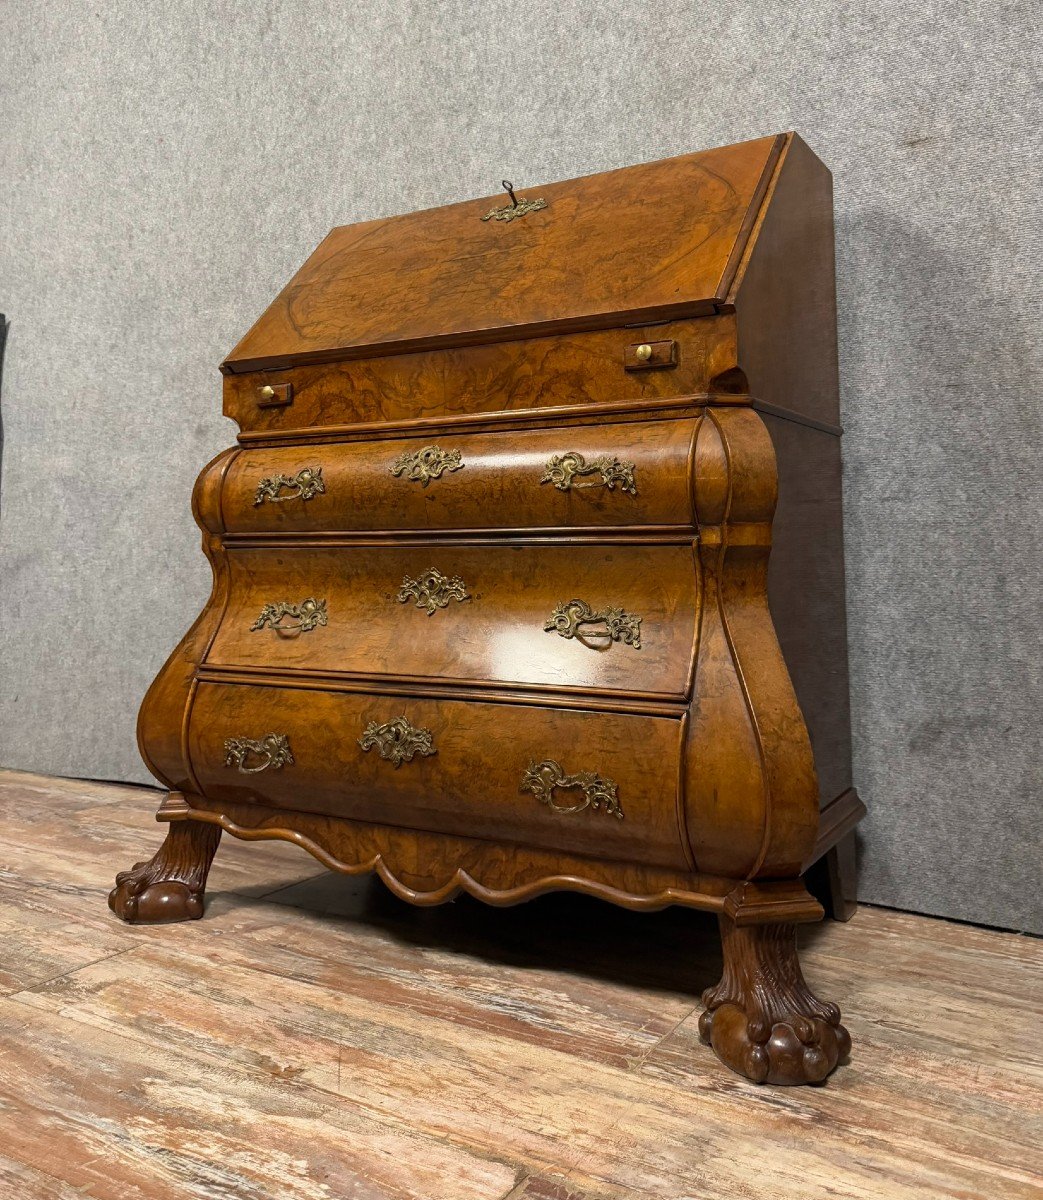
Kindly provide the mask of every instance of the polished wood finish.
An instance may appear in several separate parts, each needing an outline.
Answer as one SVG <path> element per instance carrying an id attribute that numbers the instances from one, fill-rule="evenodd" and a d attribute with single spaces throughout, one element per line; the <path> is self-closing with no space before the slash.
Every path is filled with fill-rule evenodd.
<path id="1" fill-rule="evenodd" d="M 655 695 L 684 700 L 693 667 L 698 600 L 691 545 L 480 545 L 435 543 L 395 545 L 336 545 L 239 548 L 228 554 L 230 597 L 221 626 L 205 661 L 211 666 L 297 668 L 326 673 L 498 683 Z M 544 628 L 557 606 L 578 596 L 599 611 L 613 605 L 641 618 L 640 648 L 599 636 L 597 624 L 569 639 Z M 328 602 L 328 625 L 294 637 L 271 629 L 255 630 L 252 625 L 266 602 L 320 597 Z M 430 568 L 465 585 L 465 598 L 431 610 L 411 595 L 400 598 L 403 580 L 420 578 Z"/>
<path id="2" fill-rule="evenodd" d="M 778 136 L 545 186 L 518 188 L 528 197 L 545 199 L 548 207 L 509 224 L 481 219 L 502 196 L 334 229 L 226 360 L 227 370 L 242 372 L 270 362 L 298 364 L 319 356 L 364 357 L 409 346 L 502 340 L 532 331 L 608 327 L 710 311 L 725 296 L 785 139 Z"/>
<path id="3" fill-rule="evenodd" d="M 221 837 L 221 828 L 189 820 L 184 820 L 169 825 L 164 843 L 149 862 L 136 864 L 131 870 L 119 873 L 109 897 L 109 908 L 128 922 L 160 923 L 202 918 L 203 898 L 208 872 Z"/>
<path id="4" fill-rule="evenodd" d="M 463 418 L 474 424 L 480 414 L 517 413 L 532 409 L 585 409 L 626 399 L 651 401 L 715 391 L 718 377 L 729 378 L 733 368 L 736 326 L 734 315 L 708 316 L 702 319 L 603 331 L 546 336 L 517 341 L 300 366 L 292 369 L 283 366 L 224 376 L 224 413 L 254 437 L 284 435 L 299 441 L 298 430 L 361 425 L 370 436 L 399 422 Z M 676 342 L 678 363 L 672 370 L 624 371 L 624 356 L 629 345 L 668 338 Z M 291 406 L 265 409 L 257 404 L 257 388 L 284 380 L 291 374 L 295 393 Z"/>
<path id="5" fill-rule="evenodd" d="M 700 1036 L 729 1067 L 755 1081 L 782 1084 L 821 1082 L 850 1050 L 850 1036 L 840 1022 L 840 1012 L 835 1004 L 819 1002 L 806 986 L 797 956 L 796 927 L 791 924 L 759 925 L 743 928 L 725 914 L 720 919 L 725 972 L 721 981 L 702 996 L 704 1010 L 699 1021 Z"/>
<path id="6" fill-rule="evenodd" d="M 448 700 L 418 699 L 201 683 L 190 718 L 187 749 L 201 794 L 222 805 L 244 797 L 271 807 L 480 838 L 685 870 L 690 863 L 678 830 L 677 797 L 685 728 L 678 719 Z M 556 760 L 570 773 L 588 769 L 616 782 L 622 803 L 623 819 L 588 809 L 565 817 L 520 790 L 528 764 Z M 244 735 L 255 738 L 273 730 L 288 736 L 295 763 L 246 778 L 225 766 L 224 739 Z M 358 742 L 371 722 L 379 725 L 404 715 L 413 726 L 431 731 L 435 753 L 394 766 L 375 750 L 363 751 Z M 663 780 L 670 780 L 674 795 L 663 795 Z"/>
<path id="7" fill-rule="evenodd" d="M 501 222 L 482 201 L 334 231 L 226 362 L 225 406 L 242 433 L 199 477 L 192 502 L 215 578 L 210 602 L 146 695 L 138 726 L 144 761 L 171 792 L 159 815 L 173 830 L 156 859 L 119 878 L 112 905 L 128 921 L 198 916 L 215 829 L 249 840 L 289 839 L 346 875 L 373 870 L 403 899 L 430 906 L 464 891 L 496 906 L 570 889 L 640 910 L 675 904 L 716 913 L 723 924 L 725 977 L 707 996 L 706 1038 L 732 1069 L 770 1083 L 819 1082 L 848 1046 L 834 1009 L 805 988 L 793 928 L 824 915 L 801 873 L 849 834 L 863 809 L 851 786 L 846 698 L 835 373 L 832 282 L 827 173 L 793 134 L 517 194 L 548 204 Z M 751 374 L 772 377 L 762 398 L 750 394 Z"/>
<path id="8" fill-rule="evenodd" d="M 162 797 L 147 789 L 0 772 L 0 1191 L 14 1198 L 317 1200 L 355 1195 L 380 1200 L 688 1200 L 696 1196 L 780 1200 L 841 1196 L 849 1200 L 1037 1200 L 1043 1168 L 1038 1126 L 1043 1065 L 1037 1031 L 1043 1014 L 1043 944 L 1037 939 L 862 905 L 857 920 L 798 929 L 803 971 L 816 990 L 839 1002 L 858 1050 L 824 1088 L 761 1088 L 722 1068 L 699 1041 L 697 998 L 722 968 L 715 918 L 685 908 L 633 913 L 577 895 L 554 894 L 508 910 L 464 900 L 422 911 L 400 902 L 368 877 L 332 876 L 292 843 L 224 838 L 209 879 L 206 921 L 141 930 L 111 919 L 100 898 L 111 882 L 111 861 L 126 861 L 157 832 L 151 814 Z"/>
<path id="9" fill-rule="evenodd" d="M 694 417 L 615 424 L 557 425 L 552 428 L 481 433 L 453 431 L 382 441 L 333 441 L 307 447 L 279 445 L 243 448 L 232 459 L 223 498 L 223 517 L 228 534 L 400 532 L 444 534 L 456 530 L 501 530 L 506 514 L 517 531 L 644 526 L 686 528 L 693 526 L 689 465 L 696 424 Z M 631 464 L 635 490 L 603 486 L 597 473 L 573 479 L 576 486 L 560 488 L 545 478 L 550 459 L 570 453 L 582 455 L 588 465 L 600 458 L 624 459 Z M 291 499 L 276 503 L 256 503 L 257 483 L 276 474 L 293 476 L 306 467 L 321 467 L 326 491 L 308 501 Z M 433 446 L 459 455 L 462 465 L 424 483 L 393 474 L 392 469 L 401 458 Z"/>

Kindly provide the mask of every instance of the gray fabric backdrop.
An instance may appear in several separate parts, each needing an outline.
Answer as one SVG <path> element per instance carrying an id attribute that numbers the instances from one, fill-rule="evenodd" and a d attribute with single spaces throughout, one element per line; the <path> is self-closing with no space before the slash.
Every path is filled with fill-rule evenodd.
<path id="1" fill-rule="evenodd" d="M 871 810 L 863 831 L 862 895 L 872 901 L 1018 928 L 1043 929 L 1040 901 L 1040 361 L 1039 80 L 1031 53 L 1039 9 L 1025 2 L 628 4 L 620 0 L 406 3 L 114 2 L 7 5 L 1 49 L 0 307 L 11 319 L 2 404 L 5 433 L 0 500 L 0 763 L 41 772 L 144 781 L 134 742 L 135 711 L 147 684 L 205 600 L 210 578 L 188 510 L 196 471 L 236 433 L 221 415 L 217 364 L 332 225 L 488 194 L 505 175 L 524 186 L 796 128 L 835 172 L 846 468 L 847 545 L 857 782 Z"/>

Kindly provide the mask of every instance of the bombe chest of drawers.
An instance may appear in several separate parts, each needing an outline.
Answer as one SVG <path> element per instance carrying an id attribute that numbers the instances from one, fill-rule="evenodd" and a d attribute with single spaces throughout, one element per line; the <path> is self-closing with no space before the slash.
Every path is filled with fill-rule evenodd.
<path id="1" fill-rule="evenodd" d="M 153 859 L 119 875 L 109 904 L 125 921 L 152 922 L 202 916 L 205 879 L 220 836 L 291 839 L 340 872 L 375 871 L 400 898 L 431 906 L 464 891 L 498 906 L 557 889 L 574 889 L 638 910 L 682 904 L 718 914 L 723 938 L 724 978 L 705 993 L 701 1032 L 725 1064 L 757 1080 L 789 1084 L 823 1079 L 849 1047 L 836 1007 L 811 993 L 797 964 L 796 927 L 824 915 L 804 876 L 817 863 L 838 916 L 850 910 L 852 831 L 863 810 L 851 785 L 843 577 L 831 177 L 798 136 L 789 134 L 443 208 L 334 229 L 223 364 L 225 412 L 241 429 L 237 442 L 202 471 L 192 500 L 215 581 L 207 607 L 151 686 L 138 720 L 141 754 L 169 793 L 158 814 L 169 833 Z"/>

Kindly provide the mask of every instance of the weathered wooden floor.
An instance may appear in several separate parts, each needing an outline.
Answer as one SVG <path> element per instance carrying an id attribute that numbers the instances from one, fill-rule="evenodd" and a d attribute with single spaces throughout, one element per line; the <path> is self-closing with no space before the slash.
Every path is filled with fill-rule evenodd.
<path id="1" fill-rule="evenodd" d="M 840 1003 L 855 1044 L 853 1060 L 820 1089 L 759 1088 L 726 1071 L 697 1039 L 697 997 L 720 969 L 713 922 L 690 912 L 632 915 L 581 897 L 553 896 L 513 910 L 490 910 L 466 899 L 436 910 L 411 910 L 370 880 L 332 877 L 294 846 L 223 839 L 211 877 L 209 911 L 202 922 L 154 928 L 126 928 L 109 913 L 105 900 L 114 872 L 150 854 L 161 838 L 150 791 L 0 772 L 0 1198 L 266 1200 L 622 1200 L 734 1200 L 886 1197 L 1002 1200 L 1043 1195 L 1041 1068 L 1043 945 L 1038 941 L 867 907 L 849 925 L 827 924 L 804 938 L 805 971 L 816 991 Z"/>

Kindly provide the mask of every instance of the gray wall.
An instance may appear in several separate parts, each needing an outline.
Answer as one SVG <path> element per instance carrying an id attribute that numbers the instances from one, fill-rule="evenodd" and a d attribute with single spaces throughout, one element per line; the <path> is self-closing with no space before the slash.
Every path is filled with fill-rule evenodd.
<path id="1" fill-rule="evenodd" d="M 0 307 L 12 320 L 3 397 L 5 440 L 0 507 L 0 763 L 38 771 L 128 780 L 147 779 L 133 744 L 136 707 L 150 679 L 204 602 L 210 579 L 188 511 L 196 471 L 236 434 L 220 414 L 218 363 L 330 226 L 489 193 L 505 174 L 521 184 L 544 182 L 796 127 L 835 172 L 846 464 L 847 544 L 857 781 L 872 813 L 864 825 L 862 895 L 871 901 L 1019 928 L 1043 928 L 1035 867 L 1040 847 L 1040 355 L 1039 82 L 1029 61 L 1039 12 L 1033 3 L 634 3 L 226 3 L 124 2 L 8 5 L 1 54 Z"/>

